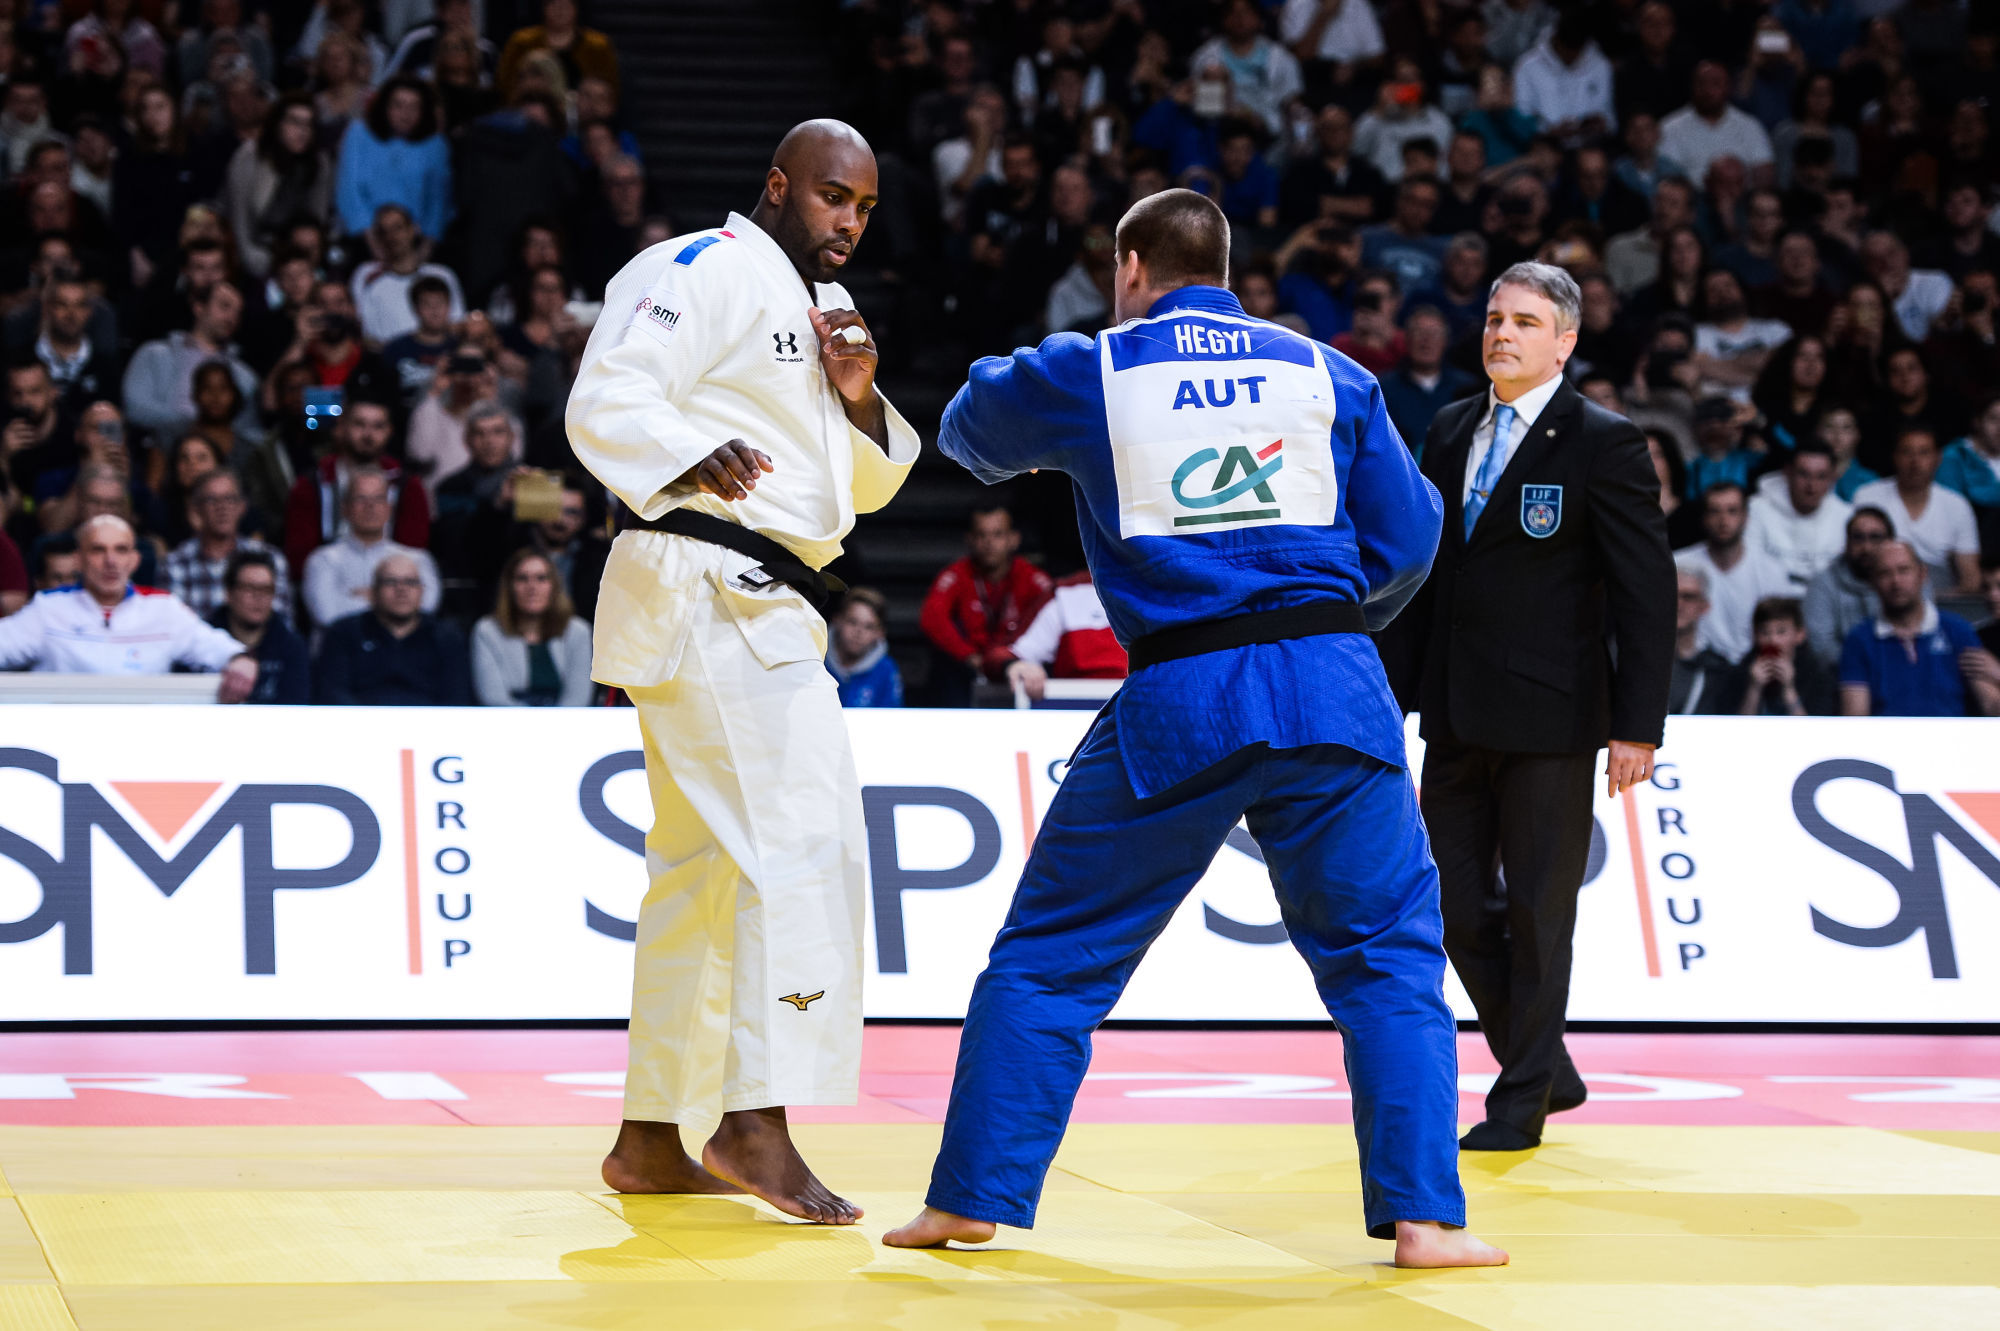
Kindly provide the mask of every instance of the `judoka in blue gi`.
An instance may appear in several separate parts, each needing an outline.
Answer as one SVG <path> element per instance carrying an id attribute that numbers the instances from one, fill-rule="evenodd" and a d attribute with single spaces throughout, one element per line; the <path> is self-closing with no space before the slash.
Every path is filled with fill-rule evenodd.
<path id="1" fill-rule="evenodd" d="M 1132 655 L 1133 674 L 1091 727 L 1045 817 L 1006 920 L 969 1003 L 942 1146 L 923 1213 L 884 1241 L 910 1247 L 990 1239 L 996 1223 L 1028 1227 L 1090 1058 L 1090 1035 L 1239 820 L 1262 847 L 1285 924 L 1343 1038 L 1369 1234 L 1396 1240 L 1399 1266 L 1496 1265 L 1507 1256 L 1468 1234 L 1457 1168 L 1455 1024 L 1446 1002 L 1438 880 L 1406 767 L 1402 719 L 1367 631 L 1385 625 L 1423 582 L 1438 543 L 1442 506 L 1388 420 L 1376 379 L 1340 353 L 1245 313 L 1226 288 L 1228 225 L 1205 196 L 1175 189 L 1135 204 L 1117 231 L 1116 328 L 1090 340 L 1070 333 L 977 365 L 945 414 L 938 447 L 989 483 L 1044 467 L 1073 478 L 1085 554 L 1112 625 Z"/>

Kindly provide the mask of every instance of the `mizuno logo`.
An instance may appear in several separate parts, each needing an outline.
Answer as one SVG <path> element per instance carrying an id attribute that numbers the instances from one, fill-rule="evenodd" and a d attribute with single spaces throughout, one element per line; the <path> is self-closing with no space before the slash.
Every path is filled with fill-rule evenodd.
<path id="1" fill-rule="evenodd" d="M 801 1011 L 805 1011 L 811 1003 L 825 996 L 825 991 L 821 990 L 811 995 L 803 996 L 797 993 L 781 997 L 779 1001 L 789 1003 Z"/>

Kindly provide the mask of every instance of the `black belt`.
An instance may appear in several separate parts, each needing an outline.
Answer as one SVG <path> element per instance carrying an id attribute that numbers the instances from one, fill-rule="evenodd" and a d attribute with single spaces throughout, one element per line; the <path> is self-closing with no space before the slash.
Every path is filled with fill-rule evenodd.
<path id="1" fill-rule="evenodd" d="M 758 561 L 762 573 L 795 589 L 822 615 L 833 598 L 848 590 L 840 578 L 813 569 L 777 541 L 730 521 L 682 508 L 670 510 L 654 520 L 634 519 L 632 527 L 672 534 L 726 548 Z"/>
<path id="2" fill-rule="evenodd" d="M 1238 647 L 1334 633 L 1367 633 L 1368 627 L 1361 606 L 1350 602 L 1322 601 L 1157 631 L 1134 640 L 1128 647 L 1130 669 L 1134 672 L 1158 663 Z"/>

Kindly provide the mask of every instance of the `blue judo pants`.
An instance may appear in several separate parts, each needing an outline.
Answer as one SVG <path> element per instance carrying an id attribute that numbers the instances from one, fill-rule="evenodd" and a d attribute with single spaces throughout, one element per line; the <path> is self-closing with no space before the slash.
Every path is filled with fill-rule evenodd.
<path id="1" fill-rule="evenodd" d="M 1090 1059 L 1091 1034 L 1111 1010 L 1137 964 L 1242 819 L 1264 853 L 1285 924 L 1343 1038 L 1369 1234 L 1392 1239 L 1397 1219 L 1465 1224 L 1465 1201 L 1458 1174 L 1455 1023 L 1441 992 L 1444 969 L 1438 881 L 1408 773 L 1342 746 L 1250 747 L 1150 800 L 1135 799 L 1116 742 L 1114 709 L 1101 716 L 1070 768 L 1042 825 L 1011 907 L 970 1000 L 944 1133 L 926 1204 L 957 1215 L 1020 1227 L 1032 1227 L 1040 1194 Z"/>

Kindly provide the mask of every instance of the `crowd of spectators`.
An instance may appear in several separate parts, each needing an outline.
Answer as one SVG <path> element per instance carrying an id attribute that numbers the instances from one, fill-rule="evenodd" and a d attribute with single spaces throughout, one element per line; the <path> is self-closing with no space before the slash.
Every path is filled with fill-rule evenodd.
<path id="1" fill-rule="evenodd" d="M 1208 192 L 1233 222 L 1233 285 L 1246 310 L 1329 342 L 1378 375 L 1390 417 L 1415 451 L 1440 405 L 1485 388 L 1478 346 L 1488 282 L 1509 264 L 1534 257 L 1567 268 L 1583 287 L 1582 329 L 1568 372 L 1580 389 L 1649 433 L 1683 578 L 1684 711 L 1898 711 L 1917 695 L 1859 691 L 1876 650 L 1849 651 L 1864 620 L 1915 660 L 1948 656 L 1957 688 L 1924 695 L 1944 711 L 1988 712 L 1988 654 L 1939 650 L 1918 629 L 1935 619 L 1954 645 L 1991 614 L 2000 532 L 2000 6 L 1942 0 L 855 0 L 845 6 L 848 60 L 870 69 L 851 112 L 885 158 L 902 264 L 944 295 L 925 345 L 993 353 L 1064 330 L 1092 333 L 1110 319 L 1111 227 L 1134 199 L 1172 185 Z M 1884 522 L 1924 570 L 1923 613 L 1904 624 L 1882 602 L 1872 553 L 1856 558 L 1847 524 L 1856 513 Z M 935 593 L 923 624 L 941 662 L 997 680 L 1011 668 L 1002 616 L 981 640 L 942 620 Z M 1046 556 L 1068 519 L 1066 486 L 1021 498 L 1016 510 Z M 939 584 L 985 606 L 956 567 Z"/>
<path id="2" fill-rule="evenodd" d="M 968 357 L 1109 320 L 1115 220 L 1135 198 L 1177 184 L 1211 193 L 1234 223 L 1233 284 L 1246 309 L 1329 342 L 1378 375 L 1389 415 L 1414 451 L 1441 405 L 1484 388 L 1477 339 L 1490 278 L 1524 257 L 1564 265 L 1584 291 L 1573 381 L 1647 432 L 1682 573 L 1678 710 L 1752 713 L 2000 709 L 1993 662 L 2000 562 L 2000 10 L 1950 0 L 850 0 L 834 9 L 849 115 L 878 147 L 885 184 L 861 272 L 893 371 L 955 381 Z M 130 526 L 134 585 L 163 588 L 247 650 L 264 700 L 588 702 L 586 642 L 613 514 L 567 450 L 561 409 L 605 281 L 639 248 L 670 235 L 622 112 L 617 52 L 566 0 L 0 0 L 0 340 L 8 416 L 0 438 L 0 615 L 80 578 L 81 527 L 108 514 Z M 919 616 L 932 666 L 912 699 L 949 703 L 1050 675 L 1121 672 L 1079 559 L 1068 485 L 1039 477 L 971 519 L 967 558 L 941 573 Z M 836 613 L 828 664 L 851 702 L 902 699 L 881 598 L 857 594 Z M 1914 609 L 1901 594 L 1906 551 L 1920 569 Z"/>
<path id="3" fill-rule="evenodd" d="M 250 702 L 588 704 L 589 624 L 607 547 L 604 491 L 574 467 L 561 412 L 606 279 L 635 252 L 675 230 L 649 203 L 636 141 L 621 116 L 619 61 L 607 37 L 584 26 L 574 0 L 0 0 L 0 326 L 8 417 L 0 441 L 0 607 L 9 667 L 132 672 L 224 668 L 254 682 Z M 86 598 L 103 610 L 101 638 L 73 662 L 51 636 Z M 113 650 L 158 621 L 190 645 L 176 653 Z M 32 592 L 77 593 L 24 616 Z"/>

